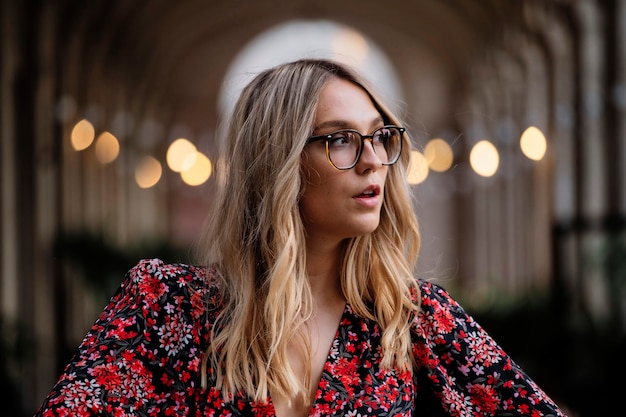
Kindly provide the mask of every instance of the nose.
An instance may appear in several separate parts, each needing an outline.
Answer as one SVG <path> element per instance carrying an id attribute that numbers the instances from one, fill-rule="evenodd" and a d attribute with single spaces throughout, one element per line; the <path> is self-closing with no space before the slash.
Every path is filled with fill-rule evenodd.
<path id="1" fill-rule="evenodd" d="M 364 139 L 362 152 L 357 165 L 360 166 L 363 171 L 370 169 L 375 170 L 383 166 L 382 161 L 378 154 L 375 151 L 372 137 L 365 137 Z"/>

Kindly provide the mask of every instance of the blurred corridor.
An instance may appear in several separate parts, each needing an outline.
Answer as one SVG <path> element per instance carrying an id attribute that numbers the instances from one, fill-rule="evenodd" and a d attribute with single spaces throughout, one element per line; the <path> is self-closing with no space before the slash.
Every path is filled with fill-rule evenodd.
<path id="1" fill-rule="evenodd" d="M 404 114 L 415 148 L 412 181 L 423 233 L 420 276 L 438 278 L 550 395 L 575 416 L 611 415 L 618 388 L 605 380 L 620 378 L 626 367 L 618 358 L 626 343 L 626 0 L 474 0 L 338 1 L 326 0 L 145 1 L 3 0 L 0 6 L 0 202 L 0 375 L 3 391 L 14 400 L 3 416 L 30 416 L 53 385 L 62 368 L 126 272 L 138 259 L 159 256 L 171 261 L 193 262 L 190 250 L 210 210 L 215 183 L 211 171 L 222 119 L 244 78 L 277 61 L 318 54 L 346 60 L 363 70 Z"/>

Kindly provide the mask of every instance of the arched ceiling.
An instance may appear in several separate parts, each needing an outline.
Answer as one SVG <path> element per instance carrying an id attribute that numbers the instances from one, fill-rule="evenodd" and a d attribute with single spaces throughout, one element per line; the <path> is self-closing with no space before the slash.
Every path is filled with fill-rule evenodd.
<path id="1" fill-rule="evenodd" d="M 376 0 L 363 1 L 305 0 L 223 1 L 191 0 L 173 2 L 166 0 L 136 1 L 100 1 L 83 2 L 68 0 L 53 6 L 58 14 L 60 53 L 65 55 L 65 61 L 82 66 L 82 83 L 73 79 L 74 86 L 70 90 L 81 90 L 86 95 L 93 94 L 92 85 L 99 84 L 100 94 L 106 93 L 112 84 L 125 86 L 127 98 L 135 112 L 146 112 L 153 108 L 166 109 L 163 114 L 173 122 L 184 123 L 195 129 L 203 129 L 207 123 L 214 127 L 221 84 L 230 63 L 244 45 L 262 31 L 291 19 L 327 19 L 348 25 L 364 33 L 386 51 L 404 84 L 421 76 L 422 62 L 427 62 L 431 71 L 436 70 L 447 85 L 446 95 L 459 94 L 469 61 L 486 46 L 500 39 L 503 28 L 517 24 L 521 17 L 521 2 L 496 0 L 418 0 L 383 2 Z M 446 124 L 443 114 L 437 123 Z"/>

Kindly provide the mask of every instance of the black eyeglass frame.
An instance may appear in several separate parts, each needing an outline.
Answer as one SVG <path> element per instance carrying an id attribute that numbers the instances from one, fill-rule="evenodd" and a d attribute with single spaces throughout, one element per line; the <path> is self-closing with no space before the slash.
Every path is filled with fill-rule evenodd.
<path id="1" fill-rule="evenodd" d="M 358 163 L 361 157 L 365 144 L 365 140 L 368 139 L 373 140 L 374 134 L 381 129 L 390 128 L 397 129 L 400 133 L 400 148 L 396 157 L 392 161 L 384 162 L 381 165 L 388 166 L 394 165 L 399 159 L 402 153 L 403 144 L 402 137 L 406 130 L 405 128 L 393 125 L 386 125 L 379 128 L 375 129 L 373 133 L 368 135 L 362 135 L 359 131 L 352 129 L 342 129 L 322 135 L 311 136 L 306 140 L 305 145 L 315 142 L 323 140 L 325 141 L 325 147 L 326 157 L 329 163 L 337 170 L 348 170 L 354 168 Z M 339 167 L 334 164 L 330 156 L 329 142 L 335 134 L 340 133 L 341 132 L 351 132 L 357 134 L 361 139 L 361 145 L 357 156 L 355 159 L 354 163 L 347 167 Z"/>

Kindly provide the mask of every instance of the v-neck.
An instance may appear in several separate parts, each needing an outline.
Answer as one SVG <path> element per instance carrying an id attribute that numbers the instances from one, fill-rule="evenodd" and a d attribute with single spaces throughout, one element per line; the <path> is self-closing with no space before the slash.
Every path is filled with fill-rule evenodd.
<path id="1" fill-rule="evenodd" d="M 325 372 L 328 366 L 333 360 L 333 351 L 340 342 L 341 344 L 340 336 L 342 333 L 342 327 L 348 314 L 352 312 L 350 305 L 346 302 L 339 320 L 335 334 L 329 347 L 326 356 L 326 360 L 323 365 L 321 374 L 318 382 L 313 401 L 306 416 L 308 417 L 312 416 L 317 407 L 316 406 L 324 389 L 326 372 Z M 275 405 L 270 393 L 268 391 L 268 404 L 270 405 L 273 415 L 269 417 L 291 417 L 289 416 L 277 416 Z"/>

